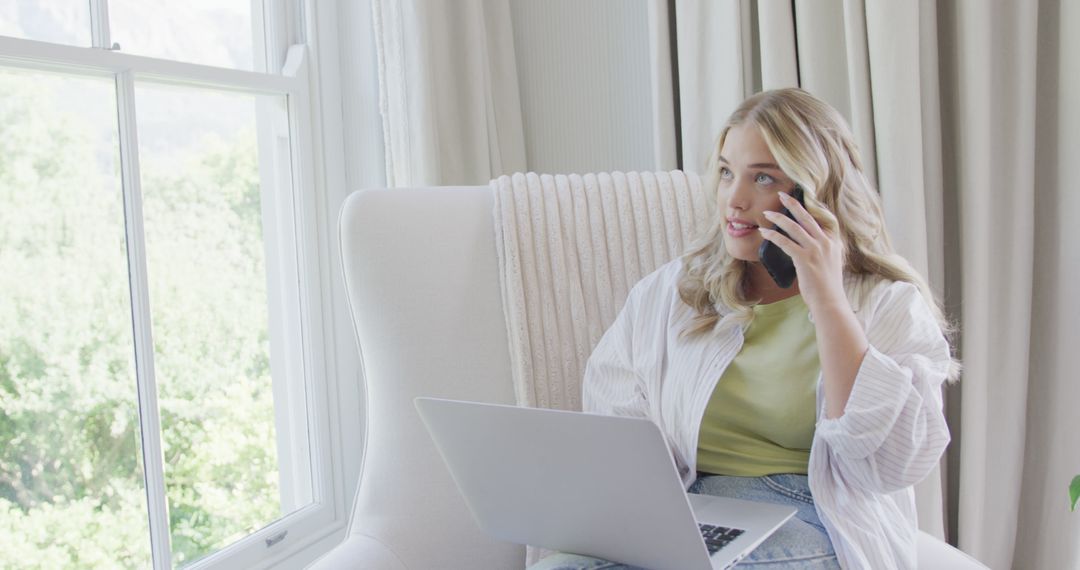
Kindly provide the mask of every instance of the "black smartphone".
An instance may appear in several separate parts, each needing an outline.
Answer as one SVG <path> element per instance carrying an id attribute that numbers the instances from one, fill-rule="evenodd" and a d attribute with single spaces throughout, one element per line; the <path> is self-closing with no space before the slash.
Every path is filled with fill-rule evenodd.
<path id="1" fill-rule="evenodd" d="M 759 249 L 759 257 L 761 262 L 778 286 L 785 289 L 791 287 L 796 277 L 796 271 L 792 260 L 779 246 L 768 240 L 764 240 Z M 805 207 L 803 188 L 796 186 L 789 194 Z M 782 214 L 794 220 L 793 214 L 786 207 L 781 210 Z M 773 229 L 787 237 L 791 237 L 786 232 L 773 224 Z"/>

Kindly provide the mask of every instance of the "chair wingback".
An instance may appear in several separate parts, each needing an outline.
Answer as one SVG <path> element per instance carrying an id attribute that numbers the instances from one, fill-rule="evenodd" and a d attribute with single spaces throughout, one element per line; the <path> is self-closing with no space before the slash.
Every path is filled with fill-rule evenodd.
<path id="1" fill-rule="evenodd" d="M 620 309 L 630 288 L 638 279 L 678 254 L 706 207 L 701 198 L 696 178 L 676 173 L 640 174 L 614 173 L 579 177 L 515 176 L 506 183 L 524 182 L 524 203 L 497 199 L 492 187 L 459 187 L 363 190 L 350 195 L 342 208 L 339 237 L 346 291 L 364 368 L 365 432 L 361 473 L 346 541 L 315 566 L 321 568 L 519 568 L 525 565 L 525 547 L 495 541 L 479 531 L 413 406 L 415 396 L 428 396 L 502 403 L 516 402 L 510 350 L 512 333 L 522 327 L 541 340 L 550 327 L 560 343 L 529 357 L 533 371 L 554 370 L 568 353 L 574 364 L 560 369 L 561 378 L 576 378 L 570 395 L 554 401 L 562 407 L 580 408 L 580 375 L 589 352 Z M 528 291 L 543 297 L 540 316 L 523 305 L 504 312 L 504 299 L 516 304 Z M 589 316 L 578 322 L 562 319 L 568 310 Z M 532 397 L 536 403 L 551 405 L 550 391 Z M 508 212 L 516 223 L 496 227 L 495 218 L 506 221 Z M 553 268 L 551 272 L 529 273 L 539 266 Z"/>
<path id="2" fill-rule="evenodd" d="M 414 408 L 413 399 L 419 395 L 505 403 L 514 402 L 503 312 L 500 299 L 492 219 L 493 195 L 488 187 L 359 190 L 346 200 L 340 218 L 340 241 L 347 296 L 364 365 L 366 430 L 360 479 L 348 535 L 367 544 L 378 544 L 386 552 L 365 554 L 374 566 L 365 566 L 354 550 L 348 568 L 386 567 L 377 561 L 396 557 L 405 568 L 511 568 L 524 566 L 524 547 L 495 541 L 480 532 Z M 319 568 L 338 566 L 328 562 Z"/>

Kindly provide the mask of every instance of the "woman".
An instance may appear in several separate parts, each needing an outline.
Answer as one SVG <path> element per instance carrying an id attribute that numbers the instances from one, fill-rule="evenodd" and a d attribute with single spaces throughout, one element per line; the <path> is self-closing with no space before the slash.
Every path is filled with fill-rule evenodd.
<path id="1" fill-rule="evenodd" d="M 688 491 L 793 505 L 798 514 L 739 564 L 753 568 L 915 568 L 917 529 L 913 487 L 936 466 L 950 438 L 942 411 L 941 384 L 958 371 L 947 340 L 948 326 L 922 277 L 890 247 L 877 193 L 866 178 L 849 127 L 836 111 L 799 88 L 763 92 L 744 101 L 722 130 L 704 177 L 706 188 L 716 188 L 718 209 L 703 239 L 679 260 L 668 263 L 636 285 L 617 320 L 600 341 L 588 363 L 582 394 L 585 411 L 652 418 L 664 432 Z M 778 286 L 760 261 L 759 248 L 767 239 L 792 258 L 797 278 L 789 289 Z M 556 553 L 533 568 L 617 568 L 622 566 L 580 556 Z M 805 207 L 788 195 L 796 186 L 804 190 Z M 794 220 L 777 213 L 787 207 Z"/>

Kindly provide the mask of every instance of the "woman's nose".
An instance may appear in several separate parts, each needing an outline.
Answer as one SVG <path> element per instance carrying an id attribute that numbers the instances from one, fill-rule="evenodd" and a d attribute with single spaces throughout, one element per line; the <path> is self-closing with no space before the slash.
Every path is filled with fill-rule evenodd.
<path id="1" fill-rule="evenodd" d="M 744 210 L 749 209 L 752 195 L 752 185 L 747 181 L 741 177 L 735 179 L 730 187 L 728 199 L 728 206 L 733 209 Z"/>

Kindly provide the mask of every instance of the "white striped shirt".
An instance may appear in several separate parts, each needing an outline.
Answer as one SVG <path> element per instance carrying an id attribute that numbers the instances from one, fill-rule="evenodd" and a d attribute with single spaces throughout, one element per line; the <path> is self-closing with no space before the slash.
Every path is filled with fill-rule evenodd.
<path id="1" fill-rule="evenodd" d="M 913 284 L 876 279 L 847 278 L 844 288 L 870 343 L 841 418 L 825 418 L 822 379 L 818 377 L 816 426 L 809 462 L 809 483 L 817 511 L 830 536 L 842 568 L 881 569 L 916 567 L 917 520 L 912 486 L 926 476 L 937 464 L 951 438 L 943 415 L 941 389 L 950 361 L 949 347 L 928 305 Z M 678 297 L 677 284 L 683 266 L 678 258 L 642 279 L 632 290 L 620 314 L 595 349 L 588 362 L 583 385 L 583 408 L 590 413 L 647 417 L 659 425 L 668 442 L 684 484 L 688 487 L 695 479 L 698 434 L 703 414 L 717 381 L 742 347 L 743 331 L 729 310 L 721 311 L 716 334 L 692 337 L 681 335 L 696 313 Z"/>

